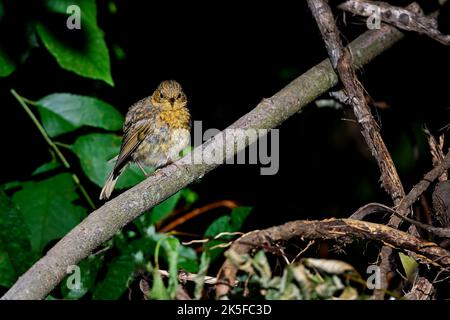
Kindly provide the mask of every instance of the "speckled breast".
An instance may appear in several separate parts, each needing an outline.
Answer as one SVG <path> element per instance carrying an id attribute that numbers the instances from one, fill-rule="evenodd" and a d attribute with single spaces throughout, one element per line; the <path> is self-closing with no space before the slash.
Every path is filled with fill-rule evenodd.
<path id="1" fill-rule="evenodd" d="M 162 126 L 146 138 L 137 149 L 133 155 L 133 159 L 139 161 L 142 165 L 158 168 L 175 161 L 179 158 L 179 155 L 182 150 L 190 144 L 190 132 L 188 129 L 174 128 L 169 128 L 169 126 Z"/>

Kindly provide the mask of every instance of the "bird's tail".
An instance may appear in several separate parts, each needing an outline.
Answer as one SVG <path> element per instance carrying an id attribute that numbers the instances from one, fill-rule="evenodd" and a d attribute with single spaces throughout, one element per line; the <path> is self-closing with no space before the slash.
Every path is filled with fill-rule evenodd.
<path id="1" fill-rule="evenodd" d="M 99 200 L 107 200 L 111 195 L 113 191 L 117 181 L 120 175 L 120 173 L 118 174 L 115 173 L 115 170 L 112 170 L 108 177 L 100 194 Z"/>

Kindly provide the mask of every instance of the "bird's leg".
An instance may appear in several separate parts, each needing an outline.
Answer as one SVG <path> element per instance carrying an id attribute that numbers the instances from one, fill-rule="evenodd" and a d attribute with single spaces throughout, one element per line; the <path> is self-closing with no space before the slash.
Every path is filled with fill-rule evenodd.
<path id="1" fill-rule="evenodd" d="M 136 161 L 137 166 L 139 167 L 146 177 L 150 176 L 149 175 L 145 170 L 142 165 L 139 161 Z"/>

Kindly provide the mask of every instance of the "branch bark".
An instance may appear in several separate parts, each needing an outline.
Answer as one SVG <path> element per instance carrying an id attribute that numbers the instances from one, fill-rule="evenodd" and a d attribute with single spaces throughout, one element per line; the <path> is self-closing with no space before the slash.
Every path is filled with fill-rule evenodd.
<path id="1" fill-rule="evenodd" d="M 377 241 L 389 247 L 399 249 L 407 253 L 411 253 L 423 263 L 430 264 L 442 268 L 450 268 L 450 252 L 431 242 L 424 241 L 407 233 L 384 225 L 351 219 L 333 219 L 335 218 L 321 221 L 306 221 L 302 220 L 287 223 L 283 225 L 273 227 L 263 230 L 258 230 L 247 233 L 233 243 L 230 249 L 239 254 L 247 253 L 256 248 L 266 248 L 279 241 L 287 241 L 297 238 L 304 240 L 335 240 L 339 239 L 341 243 L 351 243 L 357 238 Z M 237 268 L 228 258 L 223 265 L 219 274 L 219 280 L 229 284 L 235 283 Z M 216 286 L 217 297 L 223 296 L 229 292 L 230 286 L 220 284 Z"/>
<path id="2" fill-rule="evenodd" d="M 393 6 L 386 2 L 376 1 L 349 0 L 337 6 L 338 8 L 361 16 L 368 17 L 376 15 L 383 21 L 403 30 L 416 32 L 420 34 L 424 34 L 433 39 L 445 45 L 450 45 L 450 35 L 443 35 L 438 29 L 437 19 L 433 16 L 424 16 L 422 10 L 410 10 L 409 8 L 405 8 Z"/>
<path id="3" fill-rule="evenodd" d="M 120 229 L 144 212 L 217 167 L 220 164 L 209 164 L 205 161 L 201 164 L 191 165 L 191 157 L 202 157 L 211 160 L 214 147 L 220 146 L 221 137 L 225 134 L 233 135 L 232 129 L 270 129 L 278 126 L 289 117 L 297 113 L 306 105 L 337 84 L 338 80 L 328 59 L 317 65 L 290 83 L 280 91 L 270 98 L 265 99 L 252 110 L 238 120 L 227 129 L 198 147 L 190 154 L 173 164 L 162 169 L 141 183 L 113 199 L 94 211 L 83 221 L 65 236 L 23 275 L 17 281 L 1 299 L 43 299 L 65 277 L 68 266 L 77 264 L 81 260 L 86 257 L 97 247 L 110 238 Z M 357 67 L 367 64 L 378 55 L 389 48 L 403 37 L 401 32 L 391 26 L 384 26 L 379 30 L 366 32 L 351 43 L 351 50 L 355 56 L 354 62 Z M 233 149 L 234 154 L 241 150 Z M 249 143 L 255 142 L 250 139 Z"/>
<path id="4" fill-rule="evenodd" d="M 361 132 L 373 156 L 376 160 L 381 173 L 381 183 L 385 190 L 391 197 L 395 205 L 398 206 L 405 195 L 404 189 L 391 156 L 381 136 L 378 125 L 372 115 L 369 107 L 364 95 L 364 89 L 356 76 L 352 61 L 353 57 L 350 50 L 344 48 L 331 9 L 326 0 L 307 0 L 308 4 L 320 30 L 331 61 L 334 68 L 337 72 L 344 87 L 346 96 L 344 103 L 349 104 L 353 109 L 355 115 L 361 127 Z M 391 270 L 390 261 L 392 250 L 388 247 L 384 246 L 380 252 L 381 284 L 382 290 L 376 291 L 375 296 L 378 299 L 382 299 L 389 284 L 388 278 L 388 274 Z M 389 221 L 389 225 L 398 228 L 402 220 L 394 214 Z M 409 212 L 409 207 L 397 213 L 406 216 Z M 416 228 L 412 224 L 410 232 L 417 234 Z M 408 8 L 414 9 L 418 8 L 417 4 L 412 4 Z"/>

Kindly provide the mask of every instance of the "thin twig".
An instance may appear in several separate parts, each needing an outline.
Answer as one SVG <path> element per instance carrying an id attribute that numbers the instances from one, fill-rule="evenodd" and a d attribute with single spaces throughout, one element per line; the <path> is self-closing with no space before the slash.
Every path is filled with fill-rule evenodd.
<path id="1" fill-rule="evenodd" d="M 424 16 L 422 10 L 418 10 L 416 12 L 407 8 L 393 6 L 388 3 L 379 1 L 355 0 L 350 0 L 338 5 L 338 8 L 357 15 L 368 17 L 376 15 L 376 17 L 383 21 L 403 30 L 416 32 L 420 34 L 424 34 L 429 37 L 445 45 L 450 45 L 450 35 L 443 35 L 438 29 L 437 20 L 433 17 Z"/>
<path id="2" fill-rule="evenodd" d="M 54 151 L 66 169 L 72 169 L 69 163 L 58 147 L 50 138 L 46 132 L 44 128 L 33 113 L 29 108 L 26 103 L 33 104 L 31 105 L 36 105 L 36 103 L 32 101 L 20 96 L 14 89 L 10 89 L 12 94 L 23 108 L 29 116 L 47 143 Z M 97 209 L 93 201 L 92 201 L 83 185 L 81 184 L 80 180 L 76 174 L 72 172 L 72 177 L 75 182 L 79 188 L 81 192 L 92 209 Z"/>
<path id="3" fill-rule="evenodd" d="M 199 208 L 197 208 L 187 213 L 166 225 L 158 231 L 162 233 L 170 231 L 192 219 L 202 214 L 207 212 L 221 207 L 225 207 L 230 209 L 234 209 L 238 206 L 236 202 L 232 200 L 222 200 L 212 203 L 211 203 Z"/>

